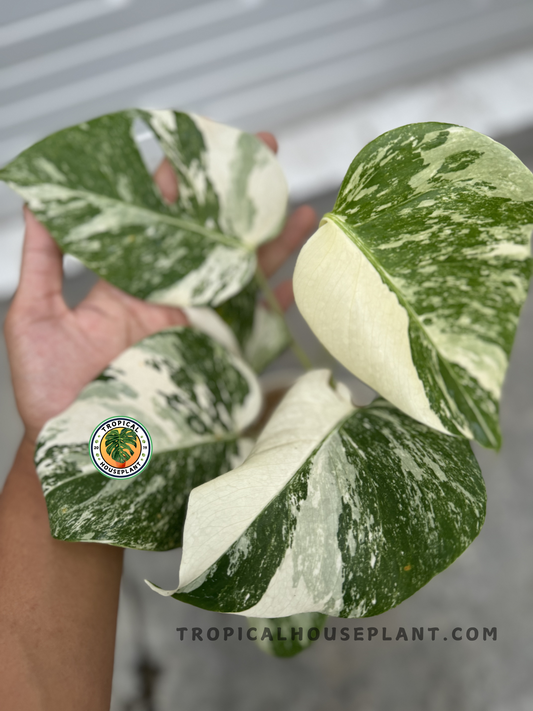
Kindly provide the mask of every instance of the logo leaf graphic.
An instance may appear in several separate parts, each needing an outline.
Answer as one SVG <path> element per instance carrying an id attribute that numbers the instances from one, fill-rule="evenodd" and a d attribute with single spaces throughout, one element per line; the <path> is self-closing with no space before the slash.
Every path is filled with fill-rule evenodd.
<path id="1" fill-rule="evenodd" d="M 110 431 L 105 438 L 105 444 L 106 450 L 113 460 L 122 464 L 126 462 L 134 453 L 135 448 L 137 444 L 137 437 L 134 431 L 128 427 L 121 430 L 115 429 Z"/>

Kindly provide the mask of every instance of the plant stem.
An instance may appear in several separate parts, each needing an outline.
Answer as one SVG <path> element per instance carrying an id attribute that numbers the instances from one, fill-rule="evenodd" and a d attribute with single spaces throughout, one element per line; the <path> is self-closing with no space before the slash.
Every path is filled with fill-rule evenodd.
<path id="1" fill-rule="evenodd" d="M 295 339 L 289 329 L 285 318 L 285 314 L 278 301 L 274 292 L 270 286 L 267 279 L 258 264 L 256 271 L 256 279 L 260 287 L 264 294 L 266 300 L 269 305 L 283 320 L 287 331 L 290 337 L 291 344 L 290 345 L 291 349 L 305 370 L 310 370 L 314 367 L 307 355 Z"/>

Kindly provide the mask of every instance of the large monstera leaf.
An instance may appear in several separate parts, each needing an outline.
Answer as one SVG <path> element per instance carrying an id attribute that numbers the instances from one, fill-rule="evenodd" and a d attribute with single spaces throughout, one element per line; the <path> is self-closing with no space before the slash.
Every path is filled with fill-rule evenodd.
<path id="1" fill-rule="evenodd" d="M 128 110 L 104 116 L 55 133 L 26 150 L 0 172 L 0 178 L 21 194 L 37 217 L 49 230 L 64 252 L 72 254 L 105 279 L 134 296 L 176 306 L 201 305 L 218 305 L 240 291 L 252 278 L 256 265 L 256 247 L 277 234 L 284 221 L 287 201 L 287 186 L 281 169 L 273 153 L 257 137 L 192 114 L 164 111 Z M 140 120 L 151 128 L 179 179 L 179 198 L 170 206 L 163 198 L 143 162 L 134 139 L 135 122 Z"/>
<path id="2" fill-rule="evenodd" d="M 188 496 L 192 488 L 233 468 L 250 449 L 249 441 L 242 438 L 242 431 L 253 422 L 261 409 L 261 396 L 257 380 L 248 366 L 206 335 L 189 328 L 173 328 L 148 337 L 123 353 L 94 381 L 87 386 L 67 410 L 47 423 L 39 436 L 36 451 L 36 465 L 46 499 L 52 534 L 57 538 L 70 541 L 92 541 L 145 550 L 165 550 L 180 546 Z M 121 416 L 136 418 L 149 430 L 153 445 L 153 454 L 148 467 L 135 478 L 123 480 L 106 478 L 96 470 L 90 459 L 88 445 L 93 430 L 104 419 Z"/>
<path id="3" fill-rule="evenodd" d="M 364 408 L 355 408 L 342 384 L 333 389 L 328 383 L 329 370 L 309 372 L 295 383 L 275 412 L 245 462 L 232 471 L 193 490 L 188 503 L 179 589 L 156 592 L 211 610 L 257 617 L 275 618 L 313 612 L 342 617 L 362 617 L 380 614 L 403 601 L 454 561 L 477 536 L 484 520 L 486 495 L 482 476 L 467 439 L 442 434 L 416 421 L 381 398 Z"/>
<path id="4" fill-rule="evenodd" d="M 297 306 L 319 339 L 349 370 L 409 415 L 441 431 L 473 438 L 487 447 L 498 448 L 501 442 L 498 417 L 500 395 L 520 311 L 527 294 L 530 272 L 530 239 L 533 222 L 533 175 L 507 148 L 482 135 L 464 127 L 435 123 L 407 125 L 384 134 L 366 146 L 354 160 L 344 180 L 332 213 L 326 214 L 319 229 L 302 250 L 295 269 L 294 284 Z"/>

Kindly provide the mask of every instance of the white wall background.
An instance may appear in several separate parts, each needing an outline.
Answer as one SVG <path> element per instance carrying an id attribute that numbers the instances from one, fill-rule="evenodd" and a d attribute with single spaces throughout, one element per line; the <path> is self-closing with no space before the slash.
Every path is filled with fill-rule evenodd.
<path id="1" fill-rule="evenodd" d="M 354 155 L 364 144 L 389 128 L 416 121 L 435 120 L 462 124 L 496 137 L 533 124 L 533 3 L 529 0 L 267 0 L 104 0 L 26 0 L 11 4 L 3 1 L 0 13 L 0 166 L 32 143 L 56 130 L 100 114 L 132 106 L 167 107 L 194 111 L 249 130 L 273 130 L 278 134 L 282 161 L 295 201 L 337 187 Z M 9 298 L 17 285 L 22 235 L 19 199 L 0 183 L 0 298 Z"/>

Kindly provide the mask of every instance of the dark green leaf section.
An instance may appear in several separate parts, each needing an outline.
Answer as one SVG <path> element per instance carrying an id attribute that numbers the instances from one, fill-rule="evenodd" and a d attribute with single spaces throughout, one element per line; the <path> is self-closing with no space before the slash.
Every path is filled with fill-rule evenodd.
<path id="1" fill-rule="evenodd" d="M 242 349 L 252 334 L 256 307 L 260 290 L 254 278 L 248 285 L 240 292 L 224 303 L 217 307 L 216 311 L 221 317 L 230 327 L 235 335 L 239 344 Z"/>
<path id="2" fill-rule="evenodd" d="M 147 468 L 136 478 L 124 480 L 108 480 L 95 470 L 82 473 L 79 461 L 85 457 L 86 446 L 78 447 L 77 453 L 73 447 L 57 447 L 47 453 L 55 468 L 55 476 L 61 483 L 52 489 L 46 498 L 52 534 L 56 538 L 68 541 L 98 541 L 128 548 L 163 551 L 181 546 L 188 496 L 193 488 L 229 470 L 240 457 L 237 440 L 203 444 L 153 455 Z"/>
<path id="3" fill-rule="evenodd" d="M 279 493 L 226 552 L 204 574 L 173 597 L 203 608 L 225 612 L 244 612 L 261 603 L 268 588 L 268 600 L 289 605 L 291 590 L 306 590 L 305 609 L 341 617 L 364 617 L 380 614 L 404 601 L 450 564 L 470 545 L 484 522 L 486 495 L 481 472 L 466 440 L 443 435 L 411 419 L 380 398 L 367 407 L 359 409 L 325 438 Z"/>
<path id="4" fill-rule="evenodd" d="M 129 110 L 103 116 L 53 134 L 26 150 L 0 172 L 0 178 L 21 194 L 37 217 L 48 229 L 63 251 L 74 255 L 103 278 L 136 297 L 179 306 L 198 305 L 217 305 L 242 289 L 252 278 L 256 263 L 255 246 L 274 236 L 285 211 L 286 197 L 282 174 L 272 153 L 256 138 L 221 125 L 180 112 Z M 180 188 L 177 203 L 170 205 L 164 200 L 144 164 L 133 136 L 135 122 L 140 119 L 151 127 L 177 174 Z M 272 217 L 259 225 L 266 211 Z M 281 180 L 282 188 L 271 184 Z"/>
<path id="5" fill-rule="evenodd" d="M 35 460 L 47 503 L 52 534 L 63 540 L 104 542 L 119 546 L 149 550 L 166 550 L 180 545 L 188 496 L 191 489 L 231 469 L 241 461 L 243 442 L 239 435 L 257 415 L 261 405 L 259 386 L 248 366 L 206 335 L 189 328 L 173 328 L 148 337 L 123 353 L 96 379 L 85 388 L 72 406 L 46 424 L 38 439 Z M 107 478 L 97 471 L 90 460 L 88 446 L 91 433 L 98 424 L 109 417 L 133 417 L 151 432 L 153 455 L 148 467 L 135 478 L 123 480 Z"/>
<path id="6" fill-rule="evenodd" d="M 260 300 L 261 290 L 254 278 L 241 292 L 219 306 L 216 311 L 232 330 L 239 344 L 245 359 L 252 367 L 256 373 L 260 373 L 290 345 L 291 337 L 283 318 L 272 310 Z"/>
<path id="7" fill-rule="evenodd" d="M 273 656 L 285 658 L 292 657 L 307 649 L 311 644 L 319 639 L 328 617 L 320 613 L 303 613 L 298 615 L 271 619 L 255 618 L 248 618 L 249 628 L 255 627 L 257 631 L 257 643 L 260 648 Z"/>
<path id="8" fill-rule="evenodd" d="M 480 469 L 467 442 L 436 433 L 394 410 L 384 400 L 378 400 L 346 422 L 339 432 L 347 462 L 358 475 L 353 482 L 348 482 L 347 493 L 339 520 L 338 544 L 346 571 L 342 587 L 344 607 L 341 617 L 378 615 L 395 606 L 418 590 L 437 574 L 449 566 L 470 544 L 480 531 L 485 518 L 486 492 Z M 366 530 L 353 530 L 354 501 L 365 502 Z"/>
<path id="9" fill-rule="evenodd" d="M 520 311 L 526 297 L 531 271 L 529 243 L 533 226 L 533 175 L 507 148 L 472 130 L 447 124 L 425 123 L 405 126 L 384 134 L 367 145 L 354 160 L 344 180 L 331 217 L 366 256 L 407 311 L 413 361 L 432 408 L 448 431 L 473 437 L 485 446 L 499 448 L 501 441 L 498 414 L 501 387 L 513 342 Z"/>

